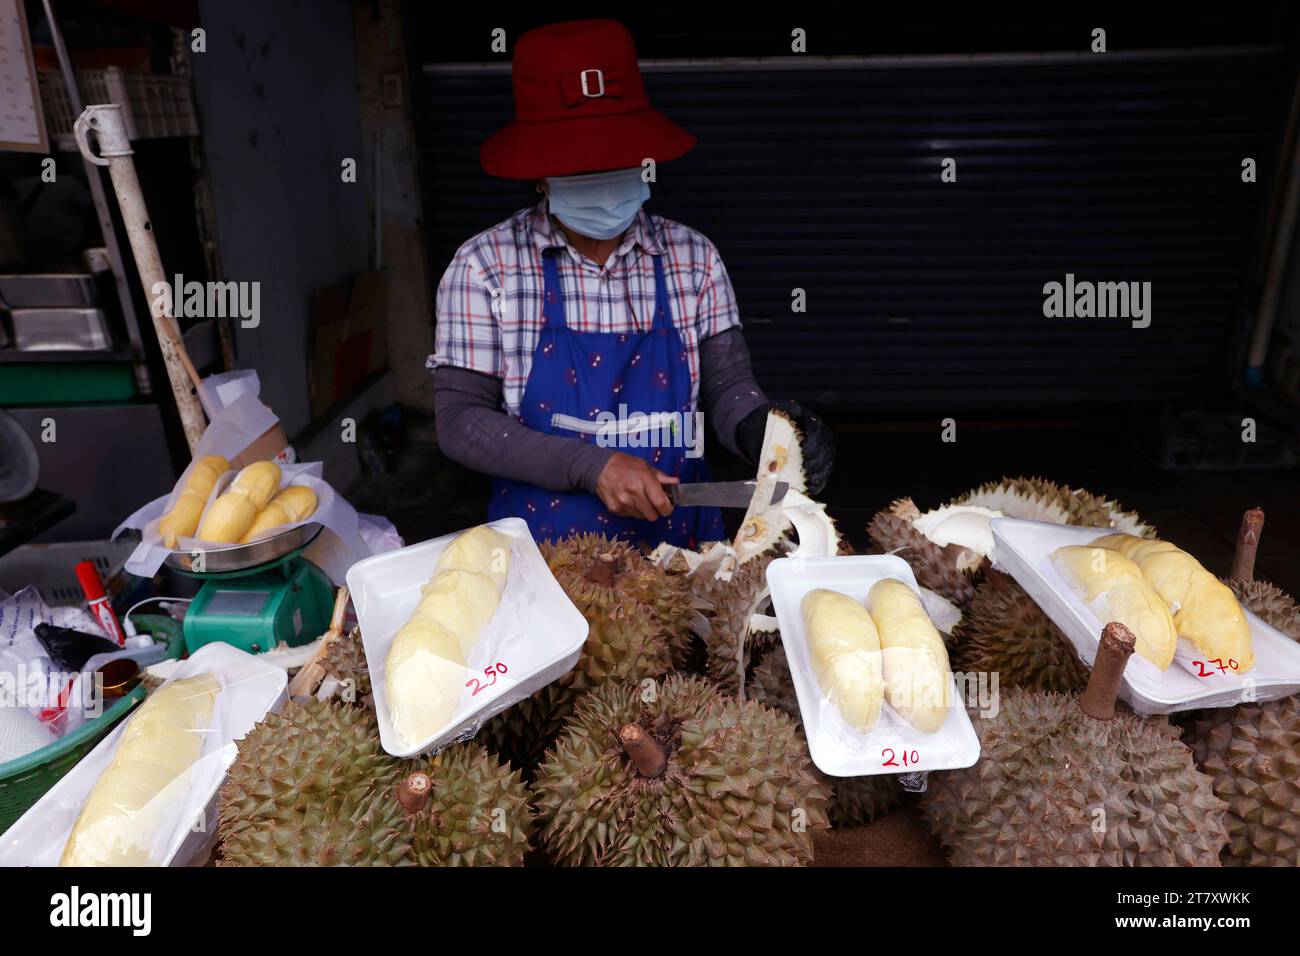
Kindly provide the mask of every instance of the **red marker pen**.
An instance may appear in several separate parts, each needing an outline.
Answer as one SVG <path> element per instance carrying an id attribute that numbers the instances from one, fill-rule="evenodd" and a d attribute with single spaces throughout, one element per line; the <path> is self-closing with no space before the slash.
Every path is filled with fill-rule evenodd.
<path id="1" fill-rule="evenodd" d="M 125 646 L 125 638 L 106 594 L 105 588 L 93 562 L 83 561 L 76 565 L 76 575 L 88 603 L 90 611 L 99 623 L 108 638 L 115 641 L 120 646 Z"/>

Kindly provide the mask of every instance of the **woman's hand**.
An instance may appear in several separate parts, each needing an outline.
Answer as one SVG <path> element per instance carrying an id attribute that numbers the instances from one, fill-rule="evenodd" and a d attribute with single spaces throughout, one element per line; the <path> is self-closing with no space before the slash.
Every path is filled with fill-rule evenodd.
<path id="1" fill-rule="evenodd" d="M 642 518 L 651 522 L 672 513 L 673 506 L 664 489 L 664 484 L 677 484 L 679 480 L 656 469 L 640 458 L 621 452 L 614 452 L 600 473 L 595 492 L 609 511 L 616 515 Z"/>

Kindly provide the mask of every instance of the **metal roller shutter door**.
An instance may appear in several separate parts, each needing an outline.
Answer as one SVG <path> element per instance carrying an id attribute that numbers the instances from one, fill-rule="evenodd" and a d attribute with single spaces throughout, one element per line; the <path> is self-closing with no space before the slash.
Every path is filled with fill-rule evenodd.
<path id="1" fill-rule="evenodd" d="M 766 65 L 652 64 L 646 81 L 654 104 L 701 138 L 692 154 L 661 169 L 650 208 L 700 229 L 718 245 L 734 282 L 758 376 L 768 391 L 847 411 L 1044 407 L 1156 399 L 1192 402 L 1223 385 L 1252 240 L 1270 176 L 1285 104 L 1281 49 L 1251 48 L 1207 52 L 838 62 L 811 69 Z M 430 256 L 437 276 L 462 241 L 536 198 L 531 186 L 493 180 L 478 169 L 478 143 L 512 115 L 508 71 L 442 65 L 424 69 L 422 132 Z M 1068 274 L 1092 281 L 1151 281 L 1154 313 L 1150 329 L 1133 329 L 1122 319 L 1047 319 L 1042 315 L 1043 284 Z M 1242 184 L 1239 164 L 1248 155 L 1259 161 L 1259 183 Z M 957 183 L 938 178 L 943 156 L 957 159 Z M 807 292 L 807 312 L 791 313 L 793 288 Z"/>

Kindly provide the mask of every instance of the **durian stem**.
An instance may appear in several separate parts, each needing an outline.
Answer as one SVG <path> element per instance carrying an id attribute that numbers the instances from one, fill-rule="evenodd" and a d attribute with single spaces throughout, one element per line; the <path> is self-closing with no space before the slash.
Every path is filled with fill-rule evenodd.
<path id="1" fill-rule="evenodd" d="M 636 767 L 640 776 L 647 778 L 657 778 L 665 772 L 667 761 L 666 751 L 660 743 L 635 724 L 628 724 L 619 729 L 618 736 L 624 749 Z"/>
<path id="2" fill-rule="evenodd" d="M 1265 517 L 1263 510 L 1259 508 L 1253 508 L 1244 512 L 1238 534 L 1230 576 L 1231 579 L 1249 582 L 1253 580 L 1255 561 Z"/>
<path id="3" fill-rule="evenodd" d="M 1115 705 L 1127 661 L 1134 651 L 1136 643 L 1135 635 L 1121 622 L 1110 622 L 1104 627 L 1088 684 L 1079 698 L 1079 706 L 1084 713 L 1095 719 L 1104 721 L 1112 719 L 1115 713 Z"/>
<path id="4" fill-rule="evenodd" d="M 421 772 L 414 772 L 405 777 L 399 784 L 397 790 L 397 796 L 404 809 L 410 814 L 417 814 L 427 806 L 432 793 L 432 781 L 428 774 Z"/>
<path id="5" fill-rule="evenodd" d="M 617 554 L 605 553 L 597 556 L 588 569 L 586 577 L 589 582 L 600 587 L 613 588 L 619 570 Z"/>

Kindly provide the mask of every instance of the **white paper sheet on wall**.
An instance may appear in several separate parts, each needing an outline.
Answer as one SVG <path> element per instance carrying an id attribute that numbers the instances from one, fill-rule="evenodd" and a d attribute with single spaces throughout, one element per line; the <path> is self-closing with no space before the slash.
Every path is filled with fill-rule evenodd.
<path id="1" fill-rule="evenodd" d="M 0 0 L 0 150 L 16 150 L 48 152 L 48 147 L 38 83 L 22 0 Z"/>

